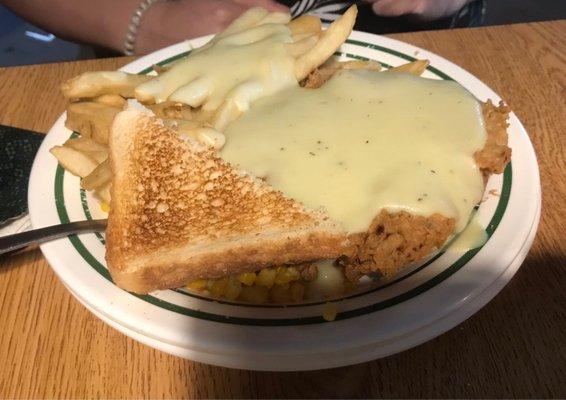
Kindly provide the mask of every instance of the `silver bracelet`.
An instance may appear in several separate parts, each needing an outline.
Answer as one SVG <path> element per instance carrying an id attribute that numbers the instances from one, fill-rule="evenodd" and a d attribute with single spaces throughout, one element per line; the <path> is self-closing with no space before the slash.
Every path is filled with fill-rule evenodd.
<path id="1" fill-rule="evenodd" d="M 135 54 L 135 45 L 141 21 L 144 14 L 148 9 L 160 0 L 142 0 L 134 12 L 129 23 L 126 36 L 124 42 L 124 54 L 130 56 Z"/>

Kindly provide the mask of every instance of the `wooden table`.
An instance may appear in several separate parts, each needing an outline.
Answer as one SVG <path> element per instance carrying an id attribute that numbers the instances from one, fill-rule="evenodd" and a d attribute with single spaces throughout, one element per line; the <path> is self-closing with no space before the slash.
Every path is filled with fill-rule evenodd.
<path id="1" fill-rule="evenodd" d="M 295 373 L 250 372 L 209 366 L 170 356 L 133 341 L 101 322 L 76 301 L 58 280 L 37 249 L 3 258 L 0 263 L 0 397 L 332 397 L 566 397 L 566 154 L 566 21 L 484 28 L 393 35 L 398 39 L 429 49 L 462 66 L 485 82 L 503 97 L 526 126 L 536 149 L 541 170 L 543 197 L 543 214 L 538 234 L 529 256 L 509 285 L 486 307 L 460 326 L 421 346 L 381 360 L 333 370 Z M 83 71 L 117 68 L 132 60 L 128 57 L 79 62 L 0 69 L 0 123 L 46 132 L 66 106 L 57 89 L 60 82 Z"/>

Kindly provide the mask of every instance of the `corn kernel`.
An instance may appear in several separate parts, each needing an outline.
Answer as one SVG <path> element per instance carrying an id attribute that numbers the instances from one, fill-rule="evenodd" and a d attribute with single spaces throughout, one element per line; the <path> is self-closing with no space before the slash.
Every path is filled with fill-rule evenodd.
<path id="1" fill-rule="evenodd" d="M 265 268 L 261 270 L 257 276 L 255 281 L 256 285 L 263 286 L 270 288 L 274 283 L 275 278 L 277 273 L 275 269 Z"/>
<path id="2" fill-rule="evenodd" d="M 301 277 L 299 272 L 296 268 L 292 267 L 278 267 L 276 270 L 277 274 L 274 281 L 277 284 L 285 284 L 297 280 Z"/>
<path id="3" fill-rule="evenodd" d="M 291 300 L 290 284 L 281 285 L 275 284 L 277 285 L 272 286 L 270 290 L 270 298 L 274 303 L 278 303 L 282 304 L 289 303 Z"/>
<path id="4" fill-rule="evenodd" d="M 235 300 L 240 294 L 242 287 L 242 285 L 240 281 L 233 277 L 230 277 L 226 286 L 224 293 L 224 297 L 225 297 L 230 300 Z"/>
<path id="5" fill-rule="evenodd" d="M 213 297 L 220 297 L 224 295 L 228 284 L 228 279 L 226 276 L 215 281 L 212 285 L 210 289 L 210 291 Z"/>
<path id="6" fill-rule="evenodd" d="M 306 289 L 304 284 L 300 282 L 293 282 L 290 287 L 291 300 L 294 302 L 299 302 L 303 300 Z"/>
<path id="7" fill-rule="evenodd" d="M 197 279 L 199 280 L 195 280 L 189 283 L 187 286 L 188 289 L 201 291 L 201 290 L 205 289 L 206 285 L 207 285 L 207 281 L 203 279 Z"/>
<path id="8" fill-rule="evenodd" d="M 337 315 L 338 311 L 337 305 L 334 303 L 327 302 L 323 307 L 323 313 L 322 315 L 324 319 L 325 320 L 329 322 L 334 321 Z"/>
<path id="9" fill-rule="evenodd" d="M 283 267 L 277 267 L 276 271 L 276 275 L 274 281 L 275 284 L 280 284 L 278 285 L 289 283 L 291 280 L 291 275 L 287 272 L 287 268 Z"/>
<path id="10" fill-rule="evenodd" d="M 265 303 L 268 298 L 269 292 L 268 288 L 261 286 L 242 286 L 239 298 L 243 300 L 251 303 L 258 304 Z"/>
<path id="11" fill-rule="evenodd" d="M 292 267 L 288 267 L 287 270 L 288 274 L 291 276 L 291 280 L 294 281 L 299 280 L 301 277 L 301 275 L 298 269 L 294 267 L 290 266 Z"/>
<path id="12" fill-rule="evenodd" d="M 101 210 L 106 213 L 108 213 L 110 209 L 110 205 L 109 204 L 105 202 L 101 202 L 100 205 Z"/>
<path id="13" fill-rule="evenodd" d="M 239 275 L 238 276 L 238 280 L 242 283 L 248 286 L 249 286 L 253 285 L 256 279 L 256 274 L 253 272 L 249 272 L 247 273 L 243 273 Z"/>

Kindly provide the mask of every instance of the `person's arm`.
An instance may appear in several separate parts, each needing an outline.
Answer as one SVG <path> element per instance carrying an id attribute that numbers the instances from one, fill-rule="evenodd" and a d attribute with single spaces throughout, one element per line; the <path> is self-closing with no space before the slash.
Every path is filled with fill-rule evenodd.
<path id="1" fill-rule="evenodd" d="M 123 42 L 133 13 L 139 4 L 140 0 L 12 0 L 0 0 L 5 6 L 32 23 L 62 38 L 102 46 L 123 52 Z M 254 6 L 261 6 L 270 10 L 286 11 L 286 8 L 271 0 L 179 0 L 156 3 L 144 14 L 136 42 L 136 53 L 143 54 L 182 40 L 220 31 L 249 7 Z"/>
<path id="2" fill-rule="evenodd" d="M 419 16 L 422 20 L 433 20 L 452 15 L 473 0 L 367 0 L 372 3 L 373 11 L 377 14 L 383 16 L 390 16 L 390 17 L 410 14 Z"/>

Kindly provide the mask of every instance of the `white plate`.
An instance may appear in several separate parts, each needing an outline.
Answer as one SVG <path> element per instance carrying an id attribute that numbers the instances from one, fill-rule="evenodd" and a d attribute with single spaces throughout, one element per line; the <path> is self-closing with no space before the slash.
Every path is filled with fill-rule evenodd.
<path id="1" fill-rule="evenodd" d="M 513 150 L 512 162 L 503 175 L 490 177 L 486 192 L 495 189 L 501 196 L 487 196 L 478 209 L 479 219 L 491 236 L 482 248 L 462 254 L 442 253 L 426 263 L 416 266 L 389 284 L 378 287 L 367 287 L 361 292 L 336 302 L 340 311 L 336 322 L 327 323 L 321 318 L 323 304 L 317 303 L 284 307 L 276 306 L 254 306 L 212 301 L 180 291 L 161 291 L 145 296 L 132 295 L 117 288 L 111 281 L 105 266 L 103 235 L 86 234 L 58 240 L 41 246 L 42 251 L 55 272 L 74 295 L 95 314 L 120 331 L 144 343 L 170 353 L 208 363 L 238 368 L 273 370 L 301 370 L 331 367 L 360 362 L 394 353 L 423 342 L 451 328 L 471 315 L 493 297 L 513 275 L 525 257 L 536 231 L 540 209 L 540 183 L 535 155 L 527 134 L 513 113 L 510 119 L 510 146 Z M 72 133 L 63 126 L 63 114 L 49 132 L 37 155 L 30 180 L 29 207 L 33 226 L 37 228 L 71 220 L 105 216 L 91 197 L 80 190 L 79 179 L 62 170 L 48 151 L 52 146 L 63 143 Z M 426 51 L 398 41 L 355 31 L 341 49 L 343 58 L 371 58 L 393 67 L 418 57 L 430 59 L 431 65 L 424 75 L 431 78 L 456 80 L 481 100 L 500 101 L 499 97 L 479 80 L 447 60 Z M 159 51 L 130 64 L 122 69 L 131 72 L 146 70 L 153 64 L 173 59 L 189 49 L 184 42 Z M 190 43 L 198 47 L 210 38 L 201 38 Z"/>

